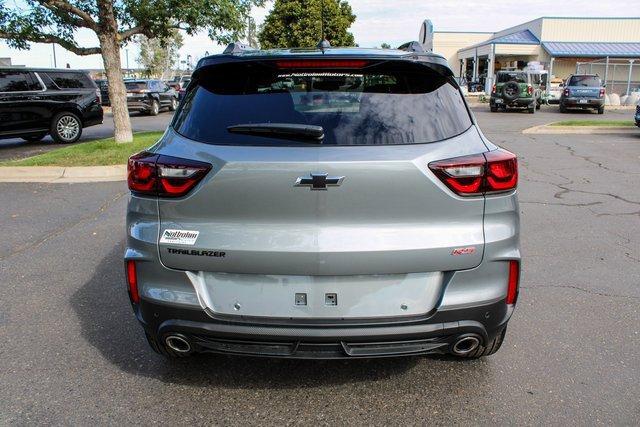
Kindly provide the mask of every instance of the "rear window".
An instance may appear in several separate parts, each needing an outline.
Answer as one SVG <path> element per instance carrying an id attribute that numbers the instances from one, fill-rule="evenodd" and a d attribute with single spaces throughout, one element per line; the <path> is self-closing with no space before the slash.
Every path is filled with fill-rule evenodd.
<path id="1" fill-rule="evenodd" d="M 83 73 L 57 72 L 48 72 L 46 73 L 49 77 L 55 84 L 58 88 L 63 89 L 71 89 L 94 88 L 94 86 L 89 76 Z"/>
<path id="2" fill-rule="evenodd" d="M 526 73 L 518 72 L 502 72 L 497 75 L 498 76 L 497 81 L 499 83 L 506 83 L 512 81 L 519 83 L 528 83 Z"/>
<path id="3" fill-rule="evenodd" d="M 449 79 L 424 66 L 388 63 L 359 70 L 280 70 L 269 66 L 254 64 L 222 65 L 201 70 L 195 76 L 181 108 L 174 119 L 173 126 L 176 131 L 190 139 L 213 144 L 254 145 L 281 145 L 289 142 L 281 136 L 268 137 L 230 133 L 227 127 L 240 124 L 277 123 L 321 126 L 324 130 L 323 145 L 373 145 L 426 143 L 446 139 L 460 134 L 471 126 L 471 119 L 458 89 Z"/>
<path id="4" fill-rule="evenodd" d="M 568 86 L 596 87 L 601 87 L 601 81 L 599 77 L 595 76 L 571 76 Z"/>
<path id="5" fill-rule="evenodd" d="M 137 90 L 144 90 L 148 88 L 148 86 L 147 82 L 133 82 L 129 81 L 131 82 L 125 82 L 125 84 L 126 90 L 130 91 Z"/>

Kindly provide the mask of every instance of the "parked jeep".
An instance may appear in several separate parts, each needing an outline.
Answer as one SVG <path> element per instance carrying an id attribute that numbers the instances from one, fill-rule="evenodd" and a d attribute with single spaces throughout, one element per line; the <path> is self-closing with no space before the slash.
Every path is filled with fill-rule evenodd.
<path id="1" fill-rule="evenodd" d="M 599 76 L 592 74 L 582 74 L 580 75 L 572 75 L 568 78 L 559 103 L 560 113 L 566 113 L 568 108 L 592 109 L 597 110 L 598 114 L 603 114 L 605 107 L 605 88 Z"/>
<path id="2" fill-rule="evenodd" d="M 504 111 L 507 107 L 526 108 L 529 113 L 533 114 L 535 110 L 540 108 L 540 103 L 541 91 L 534 82 L 531 75 L 524 71 L 517 71 L 499 71 L 496 75 L 496 82 L 493 86 L 490 99 L 490 106 L 491 112 L 497 112 L 499 107 Z"/>

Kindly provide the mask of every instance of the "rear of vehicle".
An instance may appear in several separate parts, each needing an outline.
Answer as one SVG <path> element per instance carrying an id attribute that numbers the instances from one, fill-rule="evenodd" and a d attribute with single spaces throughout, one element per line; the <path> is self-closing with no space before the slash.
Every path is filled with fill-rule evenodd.
<path id="1" fill-rule="evenodd" d="M 152 95 L 153 91 L 151 85 L 152 85 L 151 81 L 145 80 L 141 80 L 137 81 L 125 81 L 126 94 L 127 98 L 127 106 L 130 111 L 136 111 L 144 113 L 149 113 L 153 107 L 152 103 L 154 99 Z"/>
<path id="2" fill-rule="evenodd" d="M 563 87 L 563 83 L 562 79 L 551 79 L 550 84 L 547 96 L 547 104 L 559 104 L 562 93 L 564 89 Z"/>
<path id="3" fill-rule="evenodd" d="M 522 108 L 526 108 L 529 113 L 534 113 L 538 106 L 538 102 L 533 85 L 527 73 L 522 71 L 501 71 L 496 74 L 496 82 L 493 86 L 490 99 L 490 110 L 495 113 L 499 109 L 506 110 L 507 107 Z"/>
<path id="4" fill-rule="evenodd" d="M 640 104 L 639 102 L 636 106 L 635 115 L 634 117 L 636 126 L 640 127 Z"/>
<path id="5" fill-rule="evenodd" d="M 281 51 L 212 56 L 201 61 L 181 105 L 164 137 L 148 151 L 133 156 L 129 162 L 128 238 L 125 259 L 130 299 L 151 346 L 163 355 L 180 356 L 196 352 L 216 352 L 278 357 L 319 358 L 375 357 L 439 352 L 477 358 L 498 350 L 517 299 L 520 252 L 518 238 L 517 166 L 515 156 L 489 143 L 478 130 L 443 57 L 390 50 L 330 49 L 323 51 Z"/>
<path id="6" fill-rule="evenodd" d="M 568 78 L 560 100 L 560 111 L 564 113 L 571 108 L 590 109 L 594 109 L 600 114 L 604 114 L 605 100 L 605 89 L 598 75 L 573 75 Z"/>

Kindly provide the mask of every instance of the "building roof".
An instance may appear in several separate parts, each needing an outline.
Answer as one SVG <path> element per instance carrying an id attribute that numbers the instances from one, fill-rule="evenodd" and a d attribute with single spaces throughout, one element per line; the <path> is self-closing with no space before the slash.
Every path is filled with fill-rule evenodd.
<path id="1" fill-rule="evenodd" d="M 539 44 L 540 41 L 530 30 L 526 29 L 521 31 L 516 32 L 502 36 L 493 38 L 484 43 L 505 44 Z"/>
<path id="2" fill-rule="evenodd" d="M 551 56 L 558 57 L 597 57 L 632 58 L 640 58 L 640 43 L 632 42 L 628 43 L 612 42 L 543 42 L 542 46 Z"/>

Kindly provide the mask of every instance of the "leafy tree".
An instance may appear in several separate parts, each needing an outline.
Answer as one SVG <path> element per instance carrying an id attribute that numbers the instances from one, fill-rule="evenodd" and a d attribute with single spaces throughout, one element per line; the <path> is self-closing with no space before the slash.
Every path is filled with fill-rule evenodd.
<path id="1" fill-rule="evenodd" d="M 345 1 L 341 0 L 275 0 L 274 6 L 265 20 L 258 37 L 262 48 L 313 47 L 324 37 L 334 46 L 351 46 L 355 44 L 353 34 L 347 31 L 357 17 L 352 12 L 351 6 Z"/>
<path id="2" fill-rule="evenodd" d="M 143 35 L 139 36 L 137 40 L 140 46 L 140 52 L 138 61 L 145 70 L 145 74 L 149 77 L 165 77 L 165 74 L 171 70 L 178 63 L 179 57 L 179 50 L 183 45 L 183 37 L 179 31 L 174 29 L 169 37 L 165 39 L 155 38 L 151 39 Z"/>
<path id="3" fill-rule="evenodd" d="M 391 45 L 387 43 L 382 43 L 381 46 L 382 49 L 391 49 Z"/>
<path id="4" fill-rule="evenodd" d="M 116 142 L 128 142 L 132 140 L 132 132 L 126 104 L 126 92 L 121 71 L 120 48 L 135 36 L 143 35 L 150 39 L 155 38 L 166 39 L 174 29 L 181 29 L 190 35 L 206 29 L 211 39 L 223 43 L 238 39 L 244 32 L 247 17 L 252 6 L 264 4 L 264 0 L 24 0 L 18 3 L 11 1 L 11 7 L 7 6 L 8 2 L 0 0 L 0 38 L 6 39 L 10 47 L 28 50 L 30 42 L 45 43 L 55 43 L 78 55 L 101 54 L 109 85 L 109 96 L 112 103 Z M 77 45 L 74 34 L 80 29 L 88 29 L 96 34 L 98 41 L 98 46 L 84 47 Z"/>

